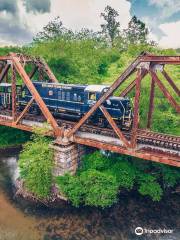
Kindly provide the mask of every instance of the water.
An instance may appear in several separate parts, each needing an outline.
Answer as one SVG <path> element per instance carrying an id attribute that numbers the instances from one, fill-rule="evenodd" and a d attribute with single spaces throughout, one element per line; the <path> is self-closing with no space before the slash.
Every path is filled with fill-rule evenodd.
<path id="1" fill-rule="evenodd" d="M 134 240 L 138 239 L 163 240 L 180 240 L 180 232 L 178 231 L 179 223 L 179 217 L 178 213 L 179 205 L 179 199 L 177 195 L 173 194 L 165 198 L 159 203 L 154 203 L 134 193 L 129 194 L 125 193 L 121 195 L 119 203 L 112 208 L 103 210 L 92 208 L 84 208 L 76 209 L 66 204 L 62 204 L 62 207 L 55 209 L 49 209 L 44 206 L 36 206 L 28 202 L 14 196 L 13 183 L 19 174 L 17 168 L 17 156 L 0 156 L 0 240 Z M 140 227 L 148 229 L 173 229 L 173 234 L 143 234 L 142 236 L 138 236 L 134 233 L 135 227 Z"/>

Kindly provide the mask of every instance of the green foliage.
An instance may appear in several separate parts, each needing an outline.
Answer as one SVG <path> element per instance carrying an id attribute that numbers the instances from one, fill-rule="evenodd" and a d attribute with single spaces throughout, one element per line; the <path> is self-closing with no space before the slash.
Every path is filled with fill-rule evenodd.
<path id="1" fill-rule="evenodd" d="M 53 156 L 53 152 L 49 147 L 50 140 L 45 137 L 41 135 L 33 135 L 31 141 L 27 142 L 24 146 L 23 150 L 20 155 L 19 158 L 18 164 L 19 164 L 21 178 L 24 180 L 26 188 L 40 198 L 44 198 L 49 196 L 52 182 L 52 178 Z"/>
<path id="2" fill-rule="evenodd" d="M 98 170 L 100 171 L 108 169 L 110 167 L 111 163 L 110 159 L 108 157 L 104 156 L 98 151 L 97 151 L 92 154 L 86 155 L 83 160 L 82 163 L 82 165 L 79 171 L 81 172 L 82 171 L 86 171 L 90 169 Z"/>
<path id="3" fill-rule="evenodd" d="M 29 140 L 30 136 L 30 134 L 26 132 L 17 129 L 9 128 L 11 127 L 0 126 L 0 147 L 4 147 L 11 146 L 20 145 L 24 143 Z"/>
<path id="4" fill-rule="evenodd" d="M 80 180 L 82 183 L 83 190 L 85 195 L 84 201 L 85 205 L 94 206 L 99 207 L 97 206 L 106 207 L 110 206 L 117 201 L 118 184 L 117 183 L 115 177 L 106 173 L 101 172 L 94 170 L 88 170 L 88 171 L 81 174 L 80 176 Z"/>
<path id="5" fill-rule="evenodd" d="M 123 160 L 119 158 L 115 161 L 117 161 L 112 167 L 111 165 L 110 171 L 113 176 L 116 176 L 116 178 L 120 188 L 124 188 L 128 190 L 132 189 L 133 186 L 135 181 L 136 173 L 135 168 L 133 168 L 131 164 L 127 161 L 121 161 Z"/>
<path id="6" fill-rule="evenodd" d="M 152 163 L 152 164 L 154 167 L 154 173 L 158 178 L 160 175 L 162 179 L 161 180 L 163 184 L 164 188 L 173 187 L 177 184 L 179 183 L 180 177 L 180 171 L 179 169 L 175 167 L 169 166 L 162 164 Z"/>
<path id="7" fill-rule="evenodd" d="M 48 41 L 48 40 L 57 39 L 55 38 L 66 36 L 64 35 L 68 34 L 68 30 L 64 27 L 62 22 L 59 17 L 56 17 L 55 19 L 51 21 L 45 26 L 44 26 L 42 31 L 38 33 L 34 39 L 35 42 Z"/>
<path id="8" fill-rule="evenodd" d="M 119 32 L 119 28 L 120 24 L 116 19 L 119 15 L 117 11 L 110 6 L 107 6 L 105 9 L 104 13 L 101 13 L 101 16 L 104 18 L 105 22 L 105 23 L 101 25 L 103 35 L 104 34 L 109 40 L 110 38 L 111 45 L 114 46 L 114 41 L 117 36 L 118 36 Z"/>
<path id="9" fill-rule="evenodd" d="M 112 63 L 117 61 L 120 57 L 118 50 L 116 48 L 112 51 L 101 43 L 96 42 L 98 41 L 87 39 L 89 40 L 76 40 L 70 41 L 66 39 L 60 38 L 53 41 L 33 44 L 33 46 L 25 49 L 25 52 L 31 55 L 40 56 L 46 60 L 56 76 L 60 82 L 72 83 L 87 84 L 87 83 L 92 84 L 101 83 L 103 78 L 107 73 L 109 67 Z"/>
<path id="10" fill-rule="evenodd" d="M 131 20 L 128 25 L 128 29 L 126 30 L 125 31 L 126 38 L 129 44 L 142 44 L 147 43 L 148 27 L 147 29 L 145 23 L 138 19 L 137 18 L 136 16 L 133 16 Z"/>
<path id="11" fill-rule="evenodd" d="M 73 205 L 77 207 L 81 204 L 84 204 L 88 206 L 105 207 L 111 206 L 111 205 L 117 201 L 118 185 L 114 176 L 109 175 L 109 174 L 98 171 L 93 169 L 89 169 L 88 171 L 83 171 L 80 175 L 76 176 L 65 175 L 64 177 L 59 177 L 57 178 L 57 182 L 60 187 L 60 188 L 71 201 Z"/>
<path id="12" fill-rule="evenodd" d="M 66 175 L 57 178 L 57 183 L 61 192 L 63 192 L 76 208 L 82 204 L 90 206 L 102 207 L 106 207 L 110 206 L 116 202 L 118 194 L 122 189 L 127 190 L 136 189 L 141 195 L 150 197 L 154 201 L 158 201 L 162 198 L 164 186 L 169 187 L 175 186 L 180 178 L 180 171 L 171 167 L 140 160 L 131 157 L 115 155 L 111 155 L 108 157 L 98 151 L 88 155 L 83 160 L 82 165 L 75 176 Z"/>
<path id="13" fill-rule="evenodd" d="M 153 201 L 159 201 L 161 199 L 163 192 L 163 191 L 160 185 L 156 180 L 156 178 L 149 174 L 142 174 L 138 180 L 139 186 L 138 191 L 144 196 L 149 196 L 151 197 Z"/>
<path id="14" fill-rule="evenodd" d="M 60 187 L 60 191 L 63 192 L 72 203 L 73 205 L 77 207 L 81 205 L 84 199 L 84 189 L 80 180 L 80 177 L 78 176 L 72 176 L 68 174 L 66 174 L 62 177 L 61 176 L 57 177 L 57 183 Z"/>

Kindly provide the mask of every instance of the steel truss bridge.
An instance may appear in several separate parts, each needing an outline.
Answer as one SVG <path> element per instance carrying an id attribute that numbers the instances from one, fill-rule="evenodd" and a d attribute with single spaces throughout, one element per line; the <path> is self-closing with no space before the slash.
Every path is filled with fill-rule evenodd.
<path id="1" fill-rule="evenodd" d="M 56 78 L 44 60 L 37 57 L 32 57 L 21 54 L 12 53 L 7 56 L 0 56 L 0 82 L 12 82 L 12 110 L 4 109 L 0 111 L 0 125 L 7 126 L 27 131 L 33 132 L 34 126 L 43 126 L 44 121 L 49 123 L 50 127 L 48 133 L 56 138 L 56 143 L 65 144 L 72 142 L 101 149 L 128 155 L 143 159 L 175 166 L 180 167 L 180 136 L 174 136 L 151 131 L 153 116 L 153 112 L 156 107 L 154 103 L 155 95 L 155 87 L 157 86 L 172 107 L 178 115 L 180 112 L 180 106 L 176 100 L 180 95 L 180 90 L 165 69 L 166 65 L 175 65 L 180 64 L 180 56 L 157 56 L 147 53 L 143 53 L 136 58 L 118 78 L 109 89 L 91 108 L 78 122 L 68 121 L 60 119 L 56 119 L 52 114 L 39 94 L 34 85 L 32 80 L 34 76 L 38 76 L 39 80 L 47 79 L 48 82 L 59 82 Z M 131 131 L 124 131 L 119 128 L 111 116 L 102 104 L 120 88 L 124 82 L 127 83 L 128 79 L 135 74 L 136 78 L 120 92 L 119 96 L 124 97 L 133 91 L 134 95 L 134 116 L 133 125 Z M 151 79 L 150 86 L 150 91 L 146 94 L 149 100 L 146 130 L 139 128 L 141 121 L 139 117 L 140 100 L 142 81 L 149 74 Z M 17 106 L 17 96 L 16 87 L 17 79 L 21 78 L 23 85 L 27 87 L 32 94 L 32 98 L 26 106 L 24 110 L 20 112 Z M 102 128 L 88 124 L 88 120 L 97 109 L 100 109 L 108 121 L 111 128 Z M 29 113 L 30 106 L 36 102 L 43 114 L 38 116 Z M 168 84 L 173 89 L 173 96 L 166 86 Z M 164 83 L 159 76 L 163 77 L 167 84 Z M 176 93 L 177 97 L 173 97 Z"/>

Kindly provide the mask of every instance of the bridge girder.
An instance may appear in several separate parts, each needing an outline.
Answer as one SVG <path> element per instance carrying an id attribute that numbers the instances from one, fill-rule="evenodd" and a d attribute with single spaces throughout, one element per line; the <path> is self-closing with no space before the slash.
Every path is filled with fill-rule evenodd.
<path id="1" fill-rule="evenodd" d="M 141 89 L 141 83 L 145 76 L 149 74 L 151 77 L 151 82 L 149 102 L 149 108 L 147 120 L 147 128 L 150 129 L 153 117 L 155 90 L 155 86 L 157 86 L 167 100 L 179 115 L 180 111 L 180 106 L 168 90 L 160 79 L 157 73 L 160 72 L 167 82 L 178 96 L 180 96 L 180 91 L 173 80 L 169 76 L 165 69 L 165 65 L 170 64 L 180 64 L 180 56 L 156 56 L 146 53 L 144 53 L 137 57 L 123 73 L 118 78 L 109 89 L 91 108 L 80 120 L 64 130 L 64 127 L 59 125 L 58 122 L 51 113 L 36 89 L 33 84 L 32 81 L 33 76 L 38 72 L 41 80 L 45 74 L 46 74 L 50 82 L 59 82 L 56 78 L 45 61 L 37 57 L 32 57 L 25 55 L 12 53 L 7 56 L 0 56 L 1 69 L 0 70 L 0 82 L 8 78 L 8 71 L 12 71 L 11 77 L 12 87 L 12 114 L 7 118 L 0 113 L 0 125 L 3 125 L 17 128 L 28 131 L 33 131 L 33 127 L 23 123 L 23 120 L 27 115 L 32 103 L 36 102 L 41 110 L 45 120 L 50 124 L 51 128 L 47 135 L 53 135 L 54 137 L 64 139 L 86 145 L 95 147 L 101 149 L 108 150 L 141 158 L 180 167 L 179 155 L 169 153 L 169 149 L 161 153 L 159 149 L 151 151 L 146 148 L 140 148 L 138 143 L 139 119 L 139 113 Z M 137 73 L 135 80 L 130 83 L 127 87 L 120 92 L 119 96 L 125 96 L 135 89 L 134 110 L 134 118 L 131 133 L 128 139 L 126 135 L 118 126 L 104 107 L 103 103 L 126 81 L 133 73 Z M 96 139 L 88 139 L 78 135 L 84 125 L 96 110 L 100 109 L 111 126 L 116 136 L 121 142 L 122 146 L 116 146 L 113 142 L 105 143 Z M 16 108 L 16 89 L 17 73 L 21 78 L 24 85 L 28 88 L 32 95 L 32 98 L 23 111 L 19 113 Z M 26 71 L 26 66 L 30 64 L 32 65 L 31 73 Z M 150 133 L 148 129 L 146 133 Z M 179 138 L 179 146 L 180 144 L 180 136 Z"/>

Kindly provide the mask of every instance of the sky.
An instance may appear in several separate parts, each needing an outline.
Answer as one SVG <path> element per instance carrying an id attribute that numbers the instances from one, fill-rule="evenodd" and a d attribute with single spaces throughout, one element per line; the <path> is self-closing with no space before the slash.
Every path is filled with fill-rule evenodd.
<path id="1" fill-rule="evenodd" d="M 118 19 L 121 25 L 121 29 L 126 28 L 132 16 L 136 15 L 141 20 L 145 22 L 150 31 L 149 38 L 156 41 L 162 48 L 180 48 L 180 0 L 0 0 L 0 46 L 7 45 L 21 45 L 30 43 L 35 35 L 50 21 L 54 19 L 55 17 L 60 16 L 64 26 L 73 30 L 79 30 L 82 28 L 88 28 L 96 31 L 100 31 L 100 25 L 103 20 L 100 15 L 108 4 L 119 12 L 119 16 Z"/>

